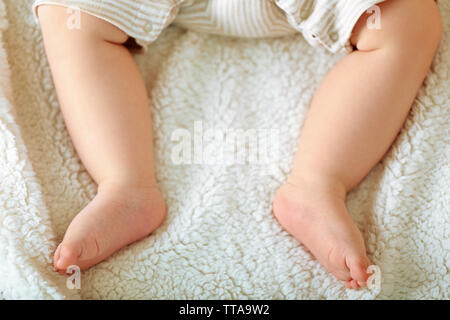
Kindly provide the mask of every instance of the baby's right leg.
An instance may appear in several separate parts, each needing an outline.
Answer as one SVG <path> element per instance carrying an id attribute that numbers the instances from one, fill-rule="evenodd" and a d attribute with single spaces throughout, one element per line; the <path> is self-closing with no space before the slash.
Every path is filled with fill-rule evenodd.
<path id="1" fill-rule="evenodd" d="M 73 220 L 54 256 L 54 264 L 57 269 L 64 270 L 70 265 L 75 264 L 85 269 L 103 260 L 122 247 L 146 236 L 161 224 L 165 215 L 165 204 L 156 184 L 153 165 L 151 119 L 146 88 L 134 60 L 128 50 L 122 45 L 128 38 L 126 34 L 108 22 L 87 14 L 81 13 L 81 29 L 70 30 L 66 25 L 69 16 L 64 7 L 44 5 L 38 8 L 39 19 L 41 24 L 45 46 L 65 122 L 81 160 L 98 185 L 98 194 Z"/>

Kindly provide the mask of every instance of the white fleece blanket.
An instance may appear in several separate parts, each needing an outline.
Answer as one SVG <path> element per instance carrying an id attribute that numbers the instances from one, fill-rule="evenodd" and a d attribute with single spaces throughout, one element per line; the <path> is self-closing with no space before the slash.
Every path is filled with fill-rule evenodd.
<path id="1" fill-rule="evenodd" d="M 450 35 L 450 1 L 440 1 L 446 31 L 439 52 L 404 127 L 394 145 L 382 161 L 348 197 L 348 206 L 364 235 L 370 259 L 382 269 L 381 289 L 353 291 L 347 289 L 320 265 L 305 248 L 285 232 L 272 216 L 271 203 L 275 191 L 283 182 L 292 162 L 300 129 L 313 94 L 323 76 L 339 58 L 319 49 L 310 48 L 299 34 L 277 39 L 245 40 L 207 35 L 170 27 L 145 55 L 136 57 L 150 90 L 154 122 L 158 179 L 168 204 L 168 219 L 154 234 L 121 250 L 106 261 L 81 274 L 81 290 L 66 289 L 66 277 L 53 272 L 51 261 L 53 252 L 71 220 L 95 194 L 96 187 L 81 164 L 68 135 L 60 112 L 38 28 L 33 21 L 29 0 L 0 0 L 0 297 L 6 299 L 198 299 L 375 299 L 406 298 L 448 299 L 450 279 L 449 203 L 450 113 L 449 105 Z M 196 121 L 202 121 L 204 129 L 278 129 L 280 145 L 276 155 L 268 163 L 219 165 L 202 164 L 176 165 L 171 155 L 178 142 L 172 140 L 172 134 L 182 127 L 192 132 Z"/>

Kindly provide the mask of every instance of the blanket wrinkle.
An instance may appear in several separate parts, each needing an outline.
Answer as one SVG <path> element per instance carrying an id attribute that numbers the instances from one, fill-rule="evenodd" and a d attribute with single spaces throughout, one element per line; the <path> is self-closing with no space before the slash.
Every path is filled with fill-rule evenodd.
<path id="1" fill-rule="evenodd" d="M 433 65 L 392 148 L 362 183 L 349 194 L 347 203 L 352 216 L 363 233 L 369 257 L 383 271 L 380 289 L 349 291 L 316 261 L 310 252 L 285 232 L 273 217 L 271 203 L 276 189 L 283 183 L 291 166 L 301 128 L 315 90 L 326 73 L 342 56 L 333 56 L 323 50 L 311 48 L 299 34 L 273 39 L 238 39 L 204 34 L 169 27 L 144 55 L 135 56 L 149 89 L 153 116 L 157 178 L 169 208 L 167 219 L 159 229 L 148 237 L 121 250 L 102 263 L 82 273 L 80 290 L 69 290 L 66 285 L 66 277 L 53 272 L 52 255 L 71 220 L 95 195 L 96 187 L 78 158 L 64 124 L 45 55 L 39 28 L 34 22 L 30 8 L 32 0 L 0 0 L 0 299 L 449 299 L 450 273 L 450 131 L 450 1 L 439 2 L 444 24 L 444 35 Z M 173 140 L 173 133 L 181 128 L 194 135 L 194 123 L 200 121 L 206 129 L 274 129 L 279 131 L 279 153 L 264 164 L 174 164 L 172 156 L 177 142 Z M 235 150 L 226 148 L 224 155 L 234 157 Z"/>

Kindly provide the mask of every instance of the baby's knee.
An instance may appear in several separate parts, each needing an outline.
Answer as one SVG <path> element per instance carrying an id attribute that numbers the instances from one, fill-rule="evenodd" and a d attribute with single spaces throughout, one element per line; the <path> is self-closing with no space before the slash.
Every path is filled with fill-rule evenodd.
<path id="1" fill-rule="evenodd" d="M 426 52 L 434 53 L 440 41 L 442 33 L 442 22 L 438 7 L 434 0 L 388 0 L 378 5 L 380 8 L 380 28 L 370 28 L 367 20 L 371 17 L 367 15 L 361 18 L 356 27 L 352 39 L 353 44 L 360 50 L 371 50 L 389 47 L 398 50 L 416 51 L 418 50 Z"/>
<path id="2" fill-rule="evenodd" d="M 106 41 L 119 44 L 125 43 L 128 38 L 127 34 L 112 24 L 106 21 L 89 14 L 82 12 L 78 12 L 73 9 L 70 10 L 66 7 L 54 5 L 42 5 L 37 8 L 37 14 L 44 34 L 61 39 L 70 39 L 71 41 L 75 38 L 80 40 L 83 39 Z"/>

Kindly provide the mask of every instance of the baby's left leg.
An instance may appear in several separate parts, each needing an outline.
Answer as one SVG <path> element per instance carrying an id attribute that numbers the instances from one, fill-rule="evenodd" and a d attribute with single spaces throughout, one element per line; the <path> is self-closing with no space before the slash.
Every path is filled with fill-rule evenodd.
<path id="1" fill-rule="evenodd" d="M 347 287 L 356 289 L 365 282 L 368 276 L 365 270 L 369 264 L 362 236 L 347 211 L 345 204 L 346 193 L 358 184 L 382 157 L 394 140 L 406 117 L 429 68 L 439 43 L 442 29 L 439 11 L 434 0 L 389 0 L 380 4 L 382 26 L 381 30 L 373 30 L 366 27 L 367 15 L 363 16 L 356 26 L 351 40 L 357 49 L 339 62 L 325 78 L 314 98 L 300 138 L 299 148 L 292 171 L 286 184 L 281 187 L 276 194 L 273 206 L 275 216 L 287 230 L 307 247 L 324 266 L 338 278 L 346 282 Z"/>

